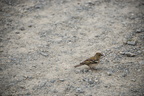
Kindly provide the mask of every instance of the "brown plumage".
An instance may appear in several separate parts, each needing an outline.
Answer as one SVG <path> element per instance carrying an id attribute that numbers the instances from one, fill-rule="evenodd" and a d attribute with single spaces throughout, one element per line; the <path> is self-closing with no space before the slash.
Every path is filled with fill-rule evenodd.
<path id="1" fill-rule="evenodd" d="M 95 67 L 99 62 L 100 61 L 100 57 L 104 55 L 103 54 L 98 52 L 98 54 L 97 52 L 94 56 L 87 59 L 78 65 L 74 66 L 75 68 L 80 66 L 85 65 L 89 66 L 91 68 Z"/>

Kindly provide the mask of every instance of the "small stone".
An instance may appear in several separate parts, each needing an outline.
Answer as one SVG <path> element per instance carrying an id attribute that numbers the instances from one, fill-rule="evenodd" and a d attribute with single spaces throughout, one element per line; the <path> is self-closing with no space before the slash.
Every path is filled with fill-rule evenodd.
<path id="1" fill-rule="evenodd" d="M 135 46 L 136 44 L 136 40 L 134 41 L 127 41 L 127 44 L 130 45 Z"/>
<path id="2" fill-rule="evenodd" d="M 136 33 L 139 33 L 144 32 L 144 30 L 140 29 L 138 29 L 137 28 Z"/>
<path id="3" fill-rule="evenodd" d="M 0 53 L 5 52 L 2 50 L 0 50 Z"/>
<path id="4" fill-rule="evenodd" d="M 66 80 L 62 79 L 59 79 L 59 81 L 64 82 Z"/>
<path id="5" fill-rule="evenodd" d="M 58 93 L 58 91 L 56 90 L 52 91 L 55 93 Z"/>
<path id="6" fill-rule="evenodd" d="M 48 56 L 48 54 L 44 52 L 40 52 L 40 54 L 46 57 Z"/>
<path id="7" fill-rule="evenodd" d="M 68 84 L 66 88 L 65 89 L 66 93 L 67 92 L 74 88 L 73 86 Z"/>
<path id="8" fill-rule="evenodd" d="M 129 57 L 133 57 L 136 56 L 136 55 L 130 52 L 126 52 L 125 54 Z"/>
<path id="9" fill-rule="evenodd" d="M 144 60 L 142 60 L 140 61 L 139 62 L 140 65 L 144 65 Z"/>
<path id="10" fill-rule="evenodd" d="M 89 96 L 93 96 L 91 95 L 86 95 Z"/>
<path id="11" fill-rule="evenodd" d="M 121 55 L 125 55 L 125 52 L 120 52 Z"/>
<path id="12" fill-rule="evenodd" d="M 126 55 L 128 57 L 135 57 L 136 55 L 130 52 L 120 52 L 121 55 Z"/>
<path id="13" fill-rule="evenodd" d="M 90 84 L 94 84 L 94 81 L 91 79 L 89 79 L 88 82 Z"/>
<path id="14" fill-rule="evenodd" d="M 141 51 L 137 51 L 137 53 L 141 54 L 142 52 Z"/>
<path id="15" fill-rule="evenodd" d="M 76 88 L 76 92 L 79 93 L 84 93 L 84 92 L 81 88 L 77 87 L 79 88 Z"/>
<path id="16" fill-rule="evenodd" d="M 100 81 L 96 79 L 95 78 L 95 82 L 98 83 Z"/>
<path id="17" fill-rule="evenodd" d="M 136 89 L 131 89 L 131 91 L 135 93 L 138 92 L 140 92 Z"/>
<path id="18" fill-rule="evenodd" d="M 1 69 L 0 67 L 0 71 L 3 71 L 2 67 Z"/>
<path id="19" fill-rule="evenodd" d="M 85 78 L 82 80 L 88 82 L 88 80 L 89 79 Z"/>
<path id="20" fill-rule="evenodd" d="M 136 79 L 131 79 L 131 81 L 136 82 Z"/>
<path id="21" fill-rule="evenodd" d="M 21 27 L 20 30 L 23 31 L 26 29 L 23 27 Z"/>
<path id="22" fill-rule="evenodd" d="M 126 77 L 127 75 L 127 73 L 123 73 L 122 76 L 122 77 Z"/>
<path id="23" fill-rule="evenodd" d="M 96 3 L 90 1 L 88 2 L 89 6 L 94 6 L 95 4 Z"/>
<path id="24" fill-rule="evenodd" d="M 4 39 L 0 39 L 0 42 L 4 41 L 2 40 Z"/>
<path id="25" fill-rule="evenodd" d="M 37 9 L 39 9 L 43 6 L 39 5 L 35 5 L 36 10 Z"/>
<path id="26" fill-rule="evenodd" d="M 31 96 L 31 93 L 27 93 L 23 96 Z"/>
<path id="27" fill-rule="evenodd" d="M 112 75 L 112 72 L 107 72 L 107 75 L 110 76 Z"/>
<path id="28" fill-rule="evenodd" d="M 15 32 L 15 34 L 20 34 L 20 32 Z"/>
<path id="29" fill-rule="evenodd" d="M 81 70 L 75 70 L 74 72 L 77 74 L 81 72 Z"/>
<path id="30" fill-rule="evenodd" d="M 28 27 L 32 27 L 32 25 L 28 25 Z"/>
<path id="31" fill-rule="evenodd" d="M 112 86 L 110 85 L 104 85 L 105 88 L 110 88 Z"/>
<path id="32" fill-rule="evenodd" d="M 57 80 L 50 80 L 51 83 L 53 83 Z"/>
<path id="33" fill-rule="evenodd" d="M 85 69 L 81 70 L 82 73 L 86 73 L 90 71 L 89 69 Z"/>
<path id="34" fill-rule="evenodd" d="M 44 80 L 40 82 L 39 87 L 40 88 L 44 87 L 46 85 L 47 81 L 48 80 Z"/>
<path id="35" fill-rule="evenodd" d="M 142 70 L 140 69 L 136 70 L 139 72 Z"/>

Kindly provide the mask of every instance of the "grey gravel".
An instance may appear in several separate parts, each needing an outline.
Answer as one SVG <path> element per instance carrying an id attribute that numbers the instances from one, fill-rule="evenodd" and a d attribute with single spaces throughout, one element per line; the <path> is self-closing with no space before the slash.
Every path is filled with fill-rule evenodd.
<path id="1" fill-rule="evenodd" d="M 131 81 L 136 82 L 136 79 L 131 79 Z"/>
<path id="2" fill-rule="evenodd" d="M 90 72 L 92 70 L 86 69 L 82 69 L 81 72 L 84 73 Z"/>
<path id="3" fill-rule="evenodd" d="M 103 86 L 106 88 L 110 88 L 112 86 L 109 84 Z"/>
<path id="4" fill-rule="evenodd" d="M 0 71 L 3 71 L 2 67 L 1 69 L 0 67 Z"/>
<path id="5" fill-rule="evenodd" d="M 47 81 L 42 81 L 44 82 L 41 82 L 39 86 L 42 87 L 44 87 L 46 85 Z"/>
<path id="6" fill-rule="evenodd" d="M 16 34 L 20 34 L 20 32 L 15 32 Z"/>
<path id="7" fill-rule="evenodd" d="M 127 41 L 127 44 L 130 45 L 135 46 L 137 42 L 136 40 L 134 41 Z"/>
<path id="8" fill-rule="evenodd" d="M 50 80 L 51 83 L 55 83 L 56 80 Z"/>
<path id="9" fill-rule="evenodd" d="M 94 80 L 90 79 L 88 79 L 88 83 L 90 84 L 94 84 L 95 83 Z"/>
<path id="10" fill-rule="evenodd" d="M 79 93 L 84 93 L 84 92 L 81 88 L 77 87 L 79 88 L 76 88 L 76 92 Z"/>
<path id="11" fill-rule="evenodd" d="M 23 27 L 21 27 L 20 30 L 23 31 L 26 29 Z"/>
<path id="12" fill-rule="evenodd" d="M 143 10 L 143 5 L 142 0 L 72 0 L 0 0 L 0 39 L 0 76 L 0 96 L 71 96 L 143 96 L 143 67 L 144 63 L 143 58 L 144 53 L 143 41 L 144 37 L 143 32 L 143 22 L 142 24 L 143 16 L 142 12 Z M 99 51 L 105 54 L 101 59 L 99 64 L 96 66 L 97 70 L 90 70 L 88 66 L 83 66 L 76 68 L 73 67 L 82 61 L 92 56 Z M 133 56 L 133 53 L 136 56 L 132 58 L 127 58 Z M 122 56 L 119 52 L 124 52 Z M 127 54 L 128 51 L 132 54 Z M 124 40 L 126 44 L 123 44 Z"/>
<path id="13" fill-rule="evenodd" d="M 112 76 L 113 72 L 110 71 L 108 72 L 107 73 L 108 76 Z"/>
<path id="14" fill-rule="evenodd" d="M 139 60 L 139 64 L 144 65 L 144 60 Z"/>
<path id="15" fill-rule="evenodd" d="M 64 82 L 66 80 L 62 79 L 59 79 L 59 81 Z"/>
<path id="16" fill-rule="evenodd" d="M 139 33 L 144 32 L 144 30 L 142 29 L 138 29 L 137 28 L 136 33 Z"/>
<path id="17" fill-rule="evenodd" d="M 49 56 L 48 54 L 44 52 L 40 52 L 41 55 L 46 57 Z"/>
<path id="18" fill-rule="evenodd" d="M 122 76 L 122 77 L 126 77 L 127 75 L 127 73 L 123 73 Z"/>
<path id="19" fill-rule="evenodd" d="M 120 52 L 121 55 L 126 55 L 128 57 L 135 57 L 136 55 L 136 54 L 129 52 Z"/>

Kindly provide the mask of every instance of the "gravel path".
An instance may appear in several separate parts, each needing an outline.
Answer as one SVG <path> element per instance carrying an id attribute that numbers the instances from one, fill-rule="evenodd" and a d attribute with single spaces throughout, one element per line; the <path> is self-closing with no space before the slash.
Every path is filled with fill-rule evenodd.
<path id="1" fill-rule="evenodd" d="M 144 96 L 144 20 L 144 0 L 0 0 L 0 65 L 0 96 Z M 103 53 L 105 55 L 102 59 L 96 70 L 91 71 L 87 66 L 82 66 L 78 68 L 73 67 L 87 58 L 92 56 L 98 51 Z"/>

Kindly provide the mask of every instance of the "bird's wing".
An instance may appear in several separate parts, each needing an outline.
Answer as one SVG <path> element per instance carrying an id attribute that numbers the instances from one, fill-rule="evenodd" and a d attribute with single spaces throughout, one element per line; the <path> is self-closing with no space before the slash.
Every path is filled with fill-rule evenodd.
<path id="1" fill-rule="evenodd" d="M 98 62 L 97 60 L 94 60 L 90 58 L 88 59 L 87 59 L 80 64 L 86 64 L 86 65 L 95 63 L 99 63 Z"/>

